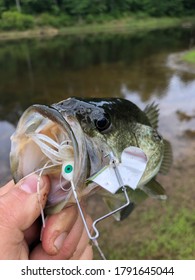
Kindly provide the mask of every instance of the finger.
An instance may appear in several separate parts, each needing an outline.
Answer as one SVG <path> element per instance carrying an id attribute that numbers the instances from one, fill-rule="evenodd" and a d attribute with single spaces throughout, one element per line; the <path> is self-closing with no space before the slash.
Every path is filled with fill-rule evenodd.
<path id="1" fill-rule="evenodd" d="M 40 244 L 32 251 L 30 255 L 30 259 L 35 260 L 41 259 L 50 260 L 67 259 L 59 255 L 59 247 L 61 247 L 62 246 L 65 239 L 71 230 L 78 217 L 78 213 L 77 208 L 76 206 L 72 206 L 67 208 L 66 208 L 59 213 L 55 214 L 52 215 L 47 217 L 45 223 L 45 228 L 42 229 L 42 244 Z"/>
<path id="2" fill-rule="evenodd" d="M 58 244 L 55 242 L 56 247 L 59 249 L 58 257 L 61 259 L 70 259 L 73 255 L 76 250 L 77 247 L 80 239 L 81 238 L 84 227 L 82 218 L 81 217 L 79 213 L 73 226 L 67 236 L 63 239 L 63 235 L 62 238 Z M 59 237 L 58 237 L 59 239 L 61 238 Z"/>
<path id="3" fill-rule="evenodd" d="M 85 249 L 81 256 L 80 256 L 79 260 L 92 260 L 93 258 L 93 250 L 91 245 L 88 245 Z"/>
<path id="4" fill-rule="evenodd" d="M 12 180 L 9 182 L 4 186 L 0 188 L 0 196 L 1 196 L 7 193 L 7 192 L 15 187 L 15 184 L 13 180 Z"/>
<path id="5" fill-rule="evenodd" d="M 0 197 L 0 249 L 1 247 L 0 255 L 0 259 L 21 259 L 28 258 L 28 249 L 27 244 L 24 239 L 24 234 L 23 232 L 31 226 L 40 214 L 40 206 L 37 197 L 36 191 L 38 179 L 36 174 L 21 181 L 8 192 Z M 40 201 L 43 207 L 44 207 L 49 189 L 49 183 L 46 177 L 43 177 L 40 181 Z"/>
<path id="6" fill-rule="evenodd" d="M 26 241 L 28 245 L 30 245 L 38 241 L 40 241 L 40 235 L 42 223 L 42 220 L 38 218 L 28 229 L 24 231 L 24 238 Z"/>
<path id="7" fill-rule="evenodd" d="M 55 255 L 55 256 L 48 255 L 43 249 L 40 243 L 33 251 L 30 255 L 30 259 L 33 260 L 59 260 L 58 256 Z M 87 246 L 82 254 L 79 258 L 78 260 L 92 260 L 93 258 L 93 250 L 91 245 L 87 245 Z M 71 258 L 70 258 L 71 260 L 73 259 Z"/>
<path id="8" fill-rule="evenodd" d="M 0 197 L 0 216 L 1 224 L 9 228 L 17 228 L 23 231 L 30 227 L 40 214 L 40 206 L 37 195 L 37 188 L 38 178 L 36 175 L 32 175 L 32 176 L 20 181 L 16 186 L 4 195 Z M 49 189 L 49 183 L 47 177 L 40 178 L 40 202 L 43 208 L 46 202 Z"/>
<path id="9" fill-rule="evenodd" d="M 71 230 L 76 220 L 78 215 L 78 211 L 76 206 L 72 206 L 63 210 L 59 213 L 53 215 L 46 218 L 46 223 L 45 227 L 42 232 L 42 245 L 46 253 L 50 255 L 57 254 L 62 243 Z"/>
<path id="10" fill-rule="evenodd" d="M 82 234 L 81 236 L 77 246 L 73 255 L 71 258 L 72 260 L 76 260 L 80 259 L 84 252 L 88 246 L 89 242 L 89 238 L 86 230 L 84 226 L 83 229 Z M 88 216 L 86 216 L 86 222 L 90 231 L 91 227 L 92 229 L 92 221 L 90 217 Z"/>
<path id="11" fill-rule="evenodd" d="M 76 222 L 74 219 L 74 223 L 71 228 L 70 225 L 73 224 L 69 221 L 69 225 L 67 228 L 65 223 L 65 228 L 60 228 L 60 230 L 61 234 L 57 237 L 58 240 L 56 244 L 56 240 L 53 237 L 49 240 L 54 240 L 52 242 L 57 249 L 57 251 L 52 251 L 51 250 L 52 254 L 51 256 L 50 251 L 46 251 L 48 244 L 46 246 L 47 241 L 43 239 L 48 238 L 50 237 L 46 235 L 45 231 L 42 236 L 42 241 L 44 244 L 43 248 L 40 245 L 35 248 L 31 254 L 30 258 L 32 259 L 36 259 L 65 260 L 70 259 L 78 248 L 79 252 L 78 255 L 82 255 L 80 254 L 85 251 L 86 245 L 87 244 L 89 240 L 87 236 L 82 232 L 85 231 L 84 227 L 83 222 L 79 214 L 77 217 Z M 63 222 L 64 222 L 63 218 L 67 210 L 68 210 L 69 215 L 74 208 L 73 206 L 62 211 L 63 213 L 59 216 L 61 216 Z M 86 240 L 85 241 L 83 245 L 79 245 L 79 241 L 83 242 L 84 238 Z M 91 223 L 91 221 L 87 218 L 87 222 Z M 46 229 L 48 225 L 48 221 L 46 221 Z M 49 233 L 52 234 L 52 231 Z M 55 254 L 52 253 L 55 252 Z M 64 230 L 66 231 L 61 231 Z"/>

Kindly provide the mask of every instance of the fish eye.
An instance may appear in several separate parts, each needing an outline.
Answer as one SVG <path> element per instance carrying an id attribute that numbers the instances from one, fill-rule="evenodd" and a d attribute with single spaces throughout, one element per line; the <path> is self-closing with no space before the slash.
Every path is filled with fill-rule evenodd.
<path id="1" fill-rule="evenodd" d="M 108 114 L 104 114 L 103 117 L 100 118 L 95 120 L 95 125 L 97 129 L 101 132 L 102 132 L 109 128 L 111 124 L 111 122 L 110 118 Z"/>

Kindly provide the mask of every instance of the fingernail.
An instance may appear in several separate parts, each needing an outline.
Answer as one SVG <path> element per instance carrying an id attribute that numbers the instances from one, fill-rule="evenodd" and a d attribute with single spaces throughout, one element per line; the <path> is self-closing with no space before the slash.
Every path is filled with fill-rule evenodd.
<path id="1" fill-rule="evenodd" d="M 66 233 L 68 232 L 64 232 L 62 233 L 56 238 L 54 242 L 54 245 L 58 251 L 59 250 L 61 249 L 66 238 L 68 234 Z"/>
<path id="2" fill-rule="evenodd" d="M 22 190 L 28 193 L 36 193 L 38 190 L 43 188 L 44 186 L 44 182 L 41 177 L 39 181 L 36 176 L 33 176 L 26 178 L 22 183 L 20 187 Z"/>

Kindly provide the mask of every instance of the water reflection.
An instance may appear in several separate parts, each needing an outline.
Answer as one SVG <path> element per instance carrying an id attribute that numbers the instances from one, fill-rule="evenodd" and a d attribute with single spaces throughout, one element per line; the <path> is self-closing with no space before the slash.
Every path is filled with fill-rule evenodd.
<path id="1" fill-rule="evenodd" d="M 183 81 L 181 77 L 177 74 L 173 74 L 168 84 L 163 96 L 157 96 L 154 92 L 148 100 L 148 103 L 155 102 L 159 104 L 160 111 L 159 128 L 162 133 L 166 138 L 171 140 L 174 154 L 174 157 L 177 158 L 181 156 L 182 150 L 183 145 L 189 145 L 186 139 L 182 139 L 183 136 L 188 136 L 188 138 L 194 137 L 195 125 L 195 121 L 194 117 L 195 111 L 195 80 L 188 82 Z M 124 85 L 122 89 L 125 98 L 130 100 L 134 102 L 144 109 L 145 103 L 140 97 L 139 92 L 133 92 Z M 187 119 L 183 120 L 178 116 L 178 112 L 182 112 L 182 114 L 186 116 L 191 116 Z"/>
<path id="2" fill-rule="evenodd" d="M 131 100 L 142 107 L 147 103 L 154 101 L 160 102 L 161 116 L 159 128 L 179 145 L 178 135 L 185 130 L 194 125 L 193 121 L 181 124 L 176 113 L 178 109 L 191 114 L 193 110 L 195 102 L 194 96 L 195 88 L 194 74 L 176 70 L 167 66 L 167 59 L 170 54 L 188 49 L 194 39 L 192 30 L 178 28 L 144 33 L 142 32 L 135 35 L 123 34 L 103 34 L 99 35 L 58 37 L 48 40 L 36 39 L 2 43 L 0 47 L 0 119 L 16 124 L 24 109 L 34 103 L 50 104 L 71 96 L 94 97 L 112 97 L 121 96 Z M 168 125 L 170 117 L 172 126 Z"/>
<path id="3" fill-rule="evenodd" d="M 19 101 L 23 109 L 33 103 L 38 102 L 48 104 L 65 98 L 71 95 L 88 96 L 117 96 L 121 94 L 121 85 L 125 84 L 129 88 L 133 91 L 139 91 L 143 100 L 149 100 L 151 93 L 160 96 L 164 94 L 170 79 L 172 75 L 172 71 L 166 67 L 166 61 L 167 57 L 170 53 L 179 51 L 188 48 L 192 39 L 192 31 L 185 29 L 168 29 L 170 30 L 155 31 L 148 33 L 139 33 L 135 35 L 122 34 L 108 35 L 104 34 L 98 35 L 71 37 L 59 37 L 49 40 L 28 40 L 16 42 L 10 42 L 2 44 L 0 48 L 0 75 L 1 79 L 0 88 L 0 92 L 1 104 L 4 108 L 4 116 L 16 106 L 13 104 Z"/>

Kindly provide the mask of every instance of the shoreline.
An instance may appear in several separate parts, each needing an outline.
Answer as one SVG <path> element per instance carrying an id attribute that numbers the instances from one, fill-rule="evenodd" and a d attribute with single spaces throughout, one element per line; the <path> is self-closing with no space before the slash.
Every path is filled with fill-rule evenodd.
<path id="1" fill-rule="evenodd" d="M 0 41 L 6 41 L 22 39 L 41 38 L 49 38 L 57 36 L 75 35 L 79 35 L 81 34 L 85 35 L 89 34 L 106 33 L 134 33 L 138 31 L 151 31 L 155 29 L 163 29 L 167 28 L 176 27 L 190 28 L 195 22 L 194 17 L 174 18 L 169 18 L 165 17 L 161 18 L 153 18 L 149 17 L 140 19 L 132 18 L 123 18 L 125 19 L 114 20 L 99 24 L 95 23 L 90 24 L 76 25 L 68 27 L 55 28 L 50 26 L 38 27 L 33 28 L 35 29 L 29 29 L 22 31 L 16 30 L 4 31 L 0 31 Z"/>
<path id="2" fill-rule="evenodd" d="M 21 31 L 15 30 L 17 31 L 10 31 L 6 32 L 4 31 L 0 31 L 0 41 L 6 41 L 22 39 L 40 38 L 44 37 L 49 38 L 49 37 L 53 37 L 59 34 L 59 30 L 51 27 L 46 27 L 44 28 L 38 28 L 30 30 Z"/>
<path id="3" fill-rule="evenodd" d="M 173 69 L 180 71 L 182 71 L 190 73 L 195 74 L 195 63 L 190 63 L 186 61 L 183 59 L 184 55 L 188 53 L 189 51 L 190 50 L 182 52 L 176 53 L 172 53 L 174 54 L 169 55 L 167 62 L 167 66 Z"/>

